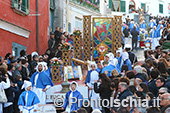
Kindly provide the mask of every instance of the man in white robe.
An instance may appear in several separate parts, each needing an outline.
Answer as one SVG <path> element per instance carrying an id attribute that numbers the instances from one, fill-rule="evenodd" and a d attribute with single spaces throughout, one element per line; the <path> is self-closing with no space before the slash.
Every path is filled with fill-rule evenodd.
<path id="1" fill-rule="evenodd" d="M 150 34 L 152 44 L 151 45 L 151 49 L 154 50 L 155 50 L 155 47 L 159 45 L 158 36 L 158 32 L 157 34 L 158 30 L 157 32 L 156 27 L 155 25 L 154 27 L 151 31 L 151 36 Z"/>
<path id="2" fill-rule="evenodd" d="M 30 80 L 31 84 L 32 82 L 33 92 L 36 93 L 40 101 L 40 104 L 46 104 L 46 92 L 52 85 L 53 87 L 53 83 L 52 81 L 48 75 L 44 70 L 44 66 L 43 66 L 44 64 L 40 62 L 39 64 L 38 62 L 37 68 L 37 72 L 34 73 L 31 78 Z"/>
<path id="3" fill-rule="evenodd" d="M 93 63 L 92 61 L 91 66 L 93 66 L 93 69 L 91 73 L 90 74 L 90 78 L 89 76 L 90 79 L 88 83 L 85 84 L 88 86 L 89 90 L 89 99 L 91 100 L 95 100 L 99 99 L 99 94 L 95 93 L 94 90 L 94 81 L 99 80 L 99 74 L 96 69 L 97 69 L 96 63 L 94 61 Z M 93 110 L 96 109 L 101 109 L 97 106 L 94 105 L 97 104 L 93 101 L 94 102 L 91 106 Z"/>
<path id="4" fill-rule="evenodd" d="M 40 102 L 36 94 L 33 92 L 31 90 L 32 83 L 28 81 L 24 81 L 24 86 L 23 84 L 22 89 L 25 88 L 25 91 L 21 93 L 21 94 L 19 98 L 18 103 L 20 111 L 20 113 L 36 113 L 38 106 L 39 102 Z"/>

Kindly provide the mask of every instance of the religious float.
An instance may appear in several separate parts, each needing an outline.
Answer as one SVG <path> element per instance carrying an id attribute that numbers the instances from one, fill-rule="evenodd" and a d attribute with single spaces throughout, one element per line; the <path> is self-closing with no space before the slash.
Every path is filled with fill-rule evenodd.
<path id="1" fill-rule="evenodd" d="M 112 52 L 115 56 L 116 54 L 116 50 L 121 47 L 121 29 L 122 17 L 120 16 L 114 16 L 113 18 L 109 17 L 99 17 L 83 16 L 83 34 L 79 29 L 74 31 L 73 46 L 73 50 L 70 50 L 70 48 L 68 44 L 66 44 L 62 45 L 62 61 L 56 58 L 51 61 L 51 77 L 54 84 L 54 86 L 47 91 L 47 94 L 46 99 L 47 103 L 52 104 L 54 103 L 55 99 L 59 97 L 64 99 L 65 98 L 65 94 L 69 91 L 69 88 L 70 82 L 75 81 L 79 84 L 78 90 L 81 92 L 84 99 L 88 99 L 88 88 L 89 87 L 85 86 L 85 81 L 87 73 L 89 69 L 89 65 L 91 61 L 97 61 L 104 60 L 104 57 L 107 53 Z M 72 51 L 74 54 L 74 56 L 72 56 Z M 58 111 L 61 108 L 57 108 Z"/>

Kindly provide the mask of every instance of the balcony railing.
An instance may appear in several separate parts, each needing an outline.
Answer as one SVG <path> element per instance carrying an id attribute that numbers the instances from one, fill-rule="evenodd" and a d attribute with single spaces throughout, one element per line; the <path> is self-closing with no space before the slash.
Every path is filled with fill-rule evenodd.
<path id="1" fill-rule="evenodd" d="M 99 3 L 100 0 L 69 0 L 73 2 L 74 2 L 83 6 L 91 9 L 97 11 L 99 11 L 100 6 L 99 8 L 100 5 L 100 1 Z"/>

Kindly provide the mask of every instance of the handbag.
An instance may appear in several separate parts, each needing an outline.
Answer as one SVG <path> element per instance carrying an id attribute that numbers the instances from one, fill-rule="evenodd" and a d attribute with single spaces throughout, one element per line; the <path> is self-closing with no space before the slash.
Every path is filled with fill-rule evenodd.
<path id="1" fill-rule="evenodd" d="M 2 83 L 2 87 L 0 91 L 0 102 L 2 103 L 6 103 L 7 102 L 7 98 L 5 92 L 3 88 L 3 84 Z"/>

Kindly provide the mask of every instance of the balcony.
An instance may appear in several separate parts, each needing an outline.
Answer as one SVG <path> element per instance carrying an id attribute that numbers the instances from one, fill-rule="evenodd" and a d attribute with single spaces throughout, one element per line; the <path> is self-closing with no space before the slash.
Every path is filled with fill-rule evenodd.
<path id="1" fill-rule="evenodd" d="M 78 4 L 91 9 L 97 11 L 99 11 L 100 7 L 100 3 L 99 0 L 69 0 L 71 1 Z"/>

